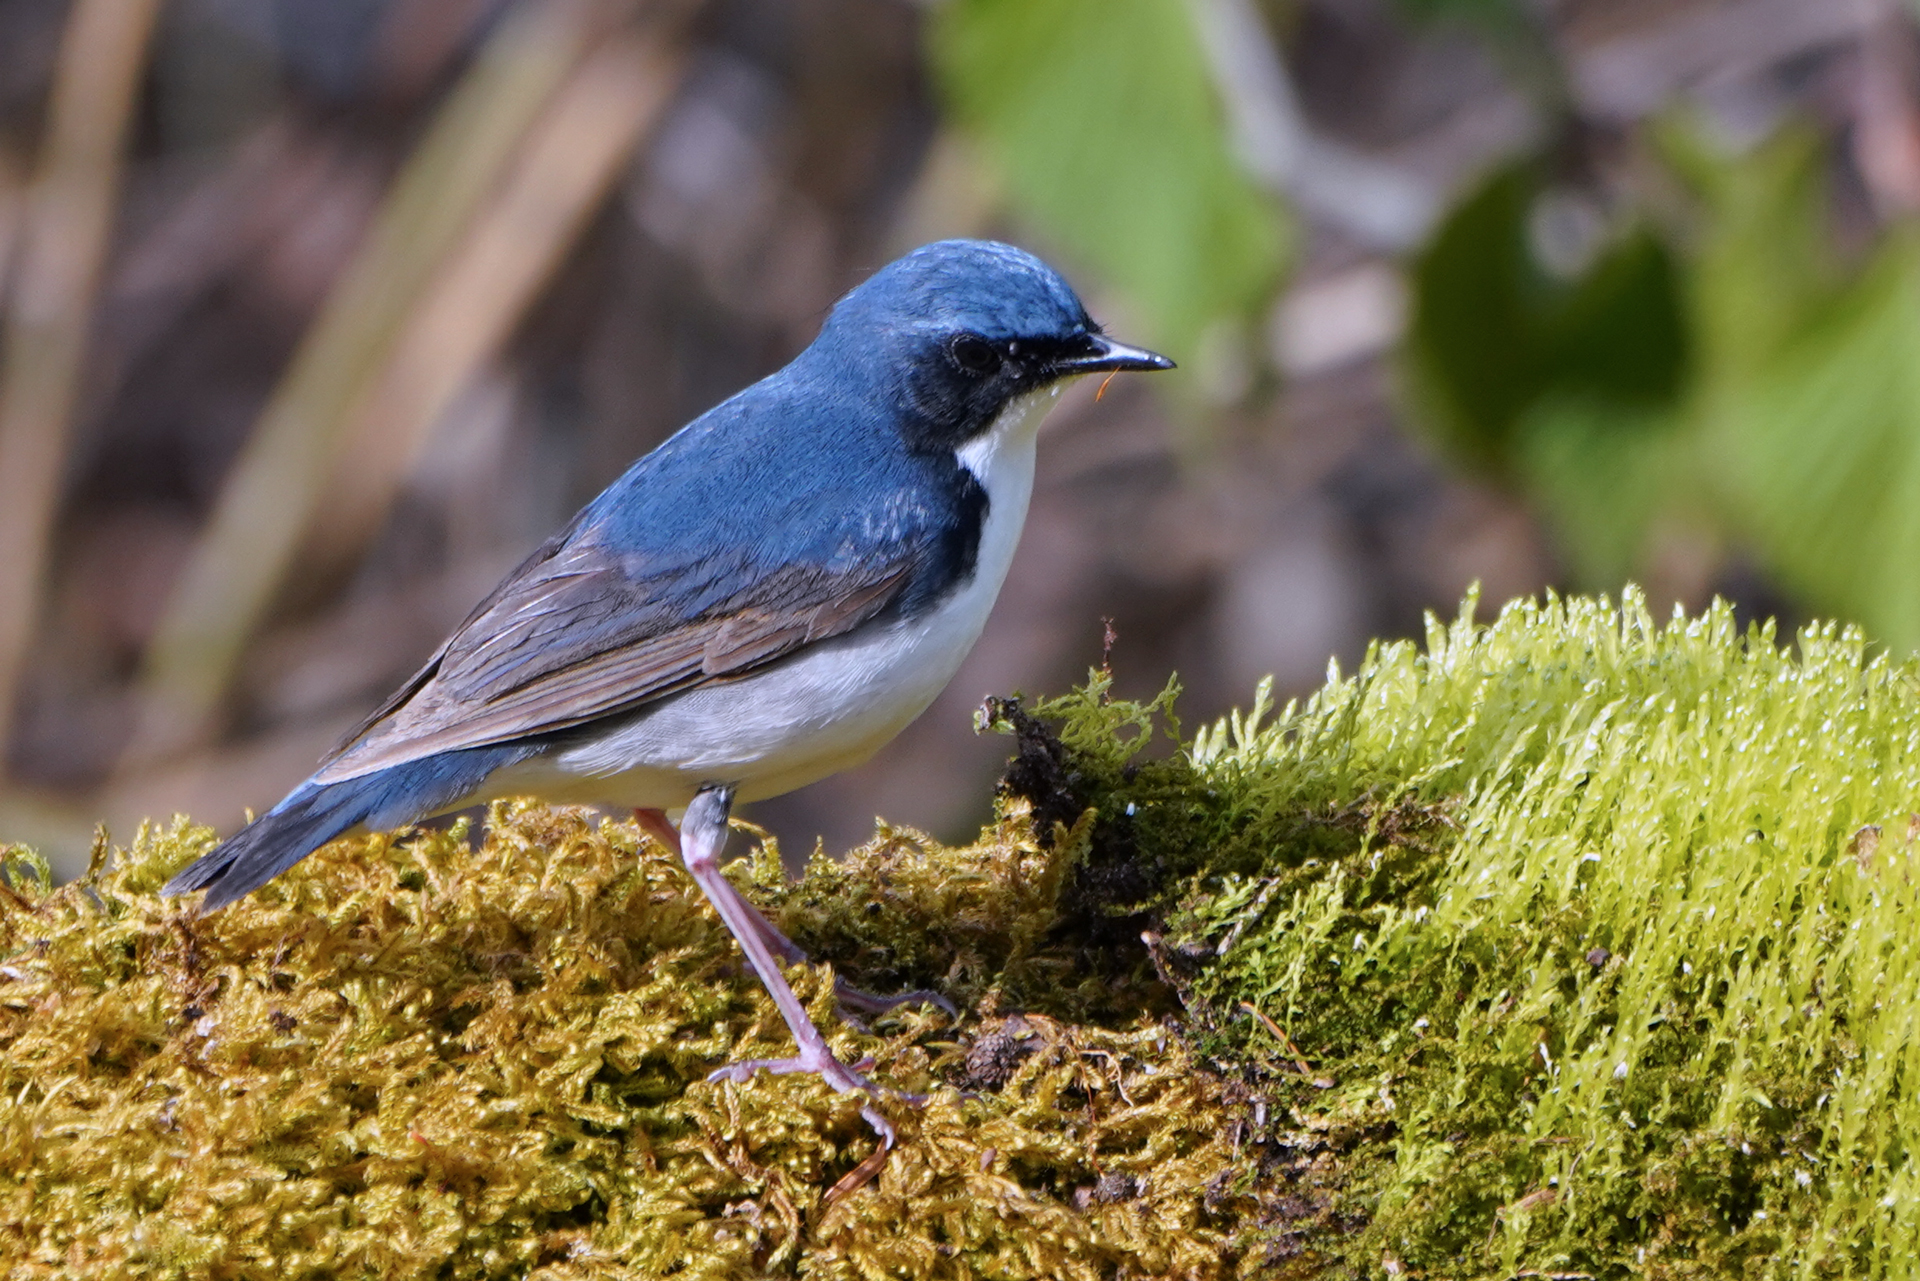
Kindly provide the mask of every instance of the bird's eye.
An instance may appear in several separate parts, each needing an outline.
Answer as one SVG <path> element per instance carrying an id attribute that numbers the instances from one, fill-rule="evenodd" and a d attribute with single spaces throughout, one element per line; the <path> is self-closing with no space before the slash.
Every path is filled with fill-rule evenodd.
<path id="1" fill-rule="evenodd" d="M 949 346 L 950 355 L 956 364 L 966 372 L 977 375 L 989 374 L 999 367 L 1001 358 L 998 352 L 985 340 L 977 335 L 964 334 L 953 339 Z"/>

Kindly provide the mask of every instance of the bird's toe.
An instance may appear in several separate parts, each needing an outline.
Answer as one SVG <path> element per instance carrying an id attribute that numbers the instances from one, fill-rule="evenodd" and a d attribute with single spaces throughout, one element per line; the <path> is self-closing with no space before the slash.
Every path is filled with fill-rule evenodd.
<path id="1" fill-rule="evenodd" d="M 939 1009 L 950 1017 L 957 1018 L 959 1012 L 954 1003 L 940 993 L 926 989 L 918 989 L 891 995 L 881 995 L 857 988 L 836 976 L 835 983 L 835 998 L 838 1005 L 845 1011 L 860 1015 L 875 1016 L 889 1012 L 902 1005 L 911 1004 L 929 1005 Z"/>

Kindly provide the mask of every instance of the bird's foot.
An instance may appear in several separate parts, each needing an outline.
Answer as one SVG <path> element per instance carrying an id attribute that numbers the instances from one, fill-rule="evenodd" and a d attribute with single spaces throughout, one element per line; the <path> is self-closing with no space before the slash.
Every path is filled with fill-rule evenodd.
<path id="1" fill-rule="evenodd" d="M 870 1058 L 865 1058 L 851 1068 L 829 1054 L 803 1053 L 791 1058 L 744 1060 L 726 1065 L 709 1074 L 707 1081 L 743 1083 L 762 1070 L 772 1075 L 810 1073 L 818 1075 L 834 1090 L 841 1093 L 863 1093 L 876 1098 L 885 1092 L 914 1104 L 924 1103 L 924 1096 L 911 1095 L 885 1090 L 862 1075 L 859 1069 L 870 1069 L 874 1061 Z M 863 1104 L 860 1109 L 861 1115 L 880 1137 L 885 1148 L 894 1147 L 897 1136 L 892 1124 L 870 1104 Z"/>
<path id="2" fill-rule="evenodd" d="M 804 961 L 804 954 L 743 897 L 720 872 L 717 859 L 725 841 L 733 788 L 719 784 L 703 788 L 689 805 L 677 839 L 686 867 L 735 937 L 795 1039 L 799 1053 L 791 1058 L 741 1061 L 715 1070 L 707 1080 L 745 1082 L 757 1072 L 818 1074 L 836 1092 L 878 1096 L 882 1090 L 860 1073 L 871 1066 L 870 1058 L 850 1068 L 837 1059 L 784 976 L 780 961 Z M 897 1141 L 893 1126 L 869 1103 L 862 1103 L 861 1114 L 881 1138 L 883 1152 Z M 886 1009 L 900 1002 L 858 994 Z M 636 817 L 646 826 L 650 812 L 636 810 Z M 916 1104 L 924 1100 L 910 1096 L 900 1096 Z"/>
<path id="3" fill-rule="evenodd" d="M 854 987 L 836 974 L 835 997 L 843 1012 L 872 1017 L 886 1013 L 905 1004 L 931 1005 L 957 1019 L 959 1011 L 952 1002 L 937 992 L 921 989 L 885 996 Z M 807 955 L 755 907 L 742 899 L 739 913 L 773 953 L 789 964 L 809 963 Z M 658 809 L 635 808 L 633 812 L 636 823 L 645 834 L 676 855 L 682 854 L 681 836 L 667 819 L 665 812 Z"/>

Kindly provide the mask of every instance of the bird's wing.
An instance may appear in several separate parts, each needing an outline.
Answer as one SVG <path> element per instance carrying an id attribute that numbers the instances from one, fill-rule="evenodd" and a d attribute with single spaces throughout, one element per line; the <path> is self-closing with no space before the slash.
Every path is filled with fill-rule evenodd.
<path id="1" fill-rule="evenodd" d="M 430 755 L 558 731 L 705 683 L 742 676 L 807 644 L 845 633 L 881 612 L 898 594 L 914 570 L 911 555 L 845 568 L 804 564 L 754 576 L 719 558 L 637 571 L 597 542 L 575 542 L 564 533 L 539 550 L 478 607 L 427 665 L 324 762 L 312 781 L 331 783 Z M 716 585 L 743 577 L 748 583 L 730 595 L 718 595 Z"/>

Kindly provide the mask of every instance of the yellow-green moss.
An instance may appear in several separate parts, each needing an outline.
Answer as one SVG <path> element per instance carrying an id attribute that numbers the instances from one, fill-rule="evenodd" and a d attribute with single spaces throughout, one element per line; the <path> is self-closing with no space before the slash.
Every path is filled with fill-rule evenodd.
<path id="1" fill-rule="evenodd" d="M 1217 1057 L 1273 1056 L 1279 1083 L 1286 1063 L 1242 1001 L 1281 1024 L 1329 1090 L 1294 1081 L 1280 1097 L 1307 1118 L 1336 1115 L 1374 1134 L 1347 1158 L 1348 1188 L 1372 1217 L 1347 1254 L 1356 1265 L 1446 1276 L 1747 1277 L 1908 1276 L 1920 1254 L 1920 1205 L 1913 1151 L 1920 1129 L 1920 665 L 1871 655 L 1858 633 L 1814 627 L 1783 651 L 1766 631 L 1743 632 L 1725 606 L 1660 627 L 1633 595 L 1619 609 L 1597 600 L 1521 602 L 1490 626 L 1433 624 L 1426 644 L 1379 647 L 1357 673 L 1262 725 L 1260 712 L 1212 728 L 1178 762 L 1216 801 L 1185 828 L 1200 835 L 1211 866 L 1184 883 L 1168 938 L 1209 956 L 1187 990 L 1188 1013 Z"/>
<path id="2" fill-rule="evenodd" d="M 1179 1038 L 1149 1018 L 1112 1031 L 1030 1014 L 997 1077 L 966 1099 L 947 1082 L 967 1079 L 967 1045 L 939 1014 L 905 1012 L 864 1036 L 833 1019 L 828 969 L 795 971 L 797 986 L 844 1056 L 874 1055 L 881 1080 L 931 1095 L 924 1107 L 887 1102 L 902 1139 L 873 1183 L 827 1205 L 824 1194 L 875 1149 L 855 1103 L 799 1076 L 709 1086 L 705 1073 L 729 1059 L 791 1052 L 784 1026 L 679 866 L 624 825 L 534 807 L 496 807 L 483 845 L 469 851 L 464 830 L 338 842 L 237 907 L 198 921 L 152 891 L 212 839 L 202 828 L 149 831 L 92 882 L 49 891 L 17 854 L 0 915 L 0 1269 L 8 1276 L 312 1277 L 869 1276 L 1002 1277 L 1215 1276 L 1227 1271 L 1234 1220 L 1249 1203 L 1229 1190 L 1239 1165 L 1222 1081 L 1190 1070 Z M 972 850 L 946 850 L 912 833 L 886 830 L 845 869 L 822 864 L 814 878 L 890 912 L 937 922 L 949 992 L 992 1010 L 1009 974 L 1066 992 L 1084 980 L 1036 949 L 1061 859 L 1037 850 L 1016 814 Z"/>
<path id="3" fill-rule="evenodd" d="M 1920 665 L 1872 656 L 1858 635 L 1816 627 L 1786 650 L 1720 608 L 1659 627 L 1630 599 L 1521 602 L 1492 624 L 1433 625 L 1424 646 L 1386 645 L 1302 706 L 1235 717 L 1181 742 L 1168 694 L 1145 706 L 1109 699 L 1104 679 L 1030 712 L 998 708 L 1018 748 L 996 823 L 965 849 L 887 827 L 842 863 L 819 857 L 790 885 L 768 845 L 733 871 L 809 950 L 871 988 L 937 986 L 962 1005 L 961 1019 L 908 1010 L 864 1029 L 833 1016 L 827 967 L 792 974 L 839 1051 L 926 1103 L 885 1102 L 902 1138 L 874 1181 L 847 1190 L 875 1145 L 855 1106 L 807 1077 L 706 1085 L 717 1063 L 787 1051 L 786 1031 L 680 867 L 625 826 L 570 811 L 498 806 L 477 849 L 460 829 L 336 843 L 232 910 L 198 922 L 153 890 L 212 839 L 203 829 L 149 830 L 80 885 L 54 889 L 24 850 L 8 855 L 0 913 L 0 1263 L 7 1276 L 759 1277 L 1901 1277 L 1920 1253 L 1915 1167 L 1920 1061 Z"/>

